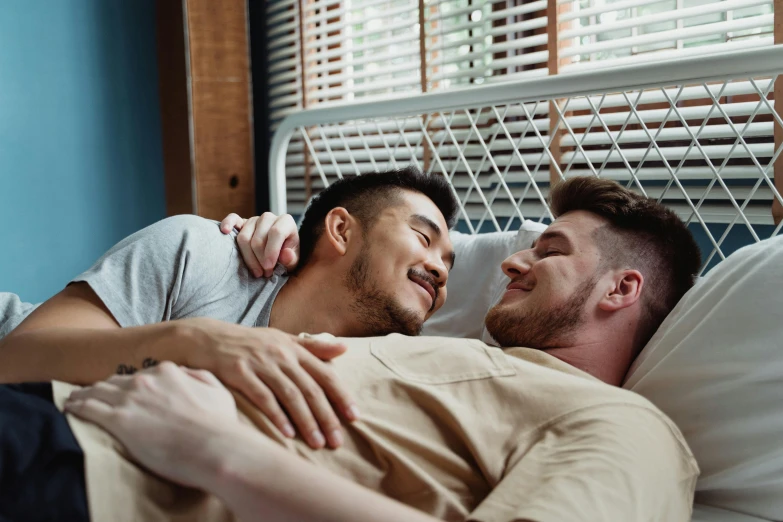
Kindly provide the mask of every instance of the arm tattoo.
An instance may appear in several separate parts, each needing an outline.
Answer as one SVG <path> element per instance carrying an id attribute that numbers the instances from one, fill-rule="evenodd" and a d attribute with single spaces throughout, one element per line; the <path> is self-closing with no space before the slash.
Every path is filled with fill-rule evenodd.
<path id="1" fill-rule="evenodd" d="M 121 364 L 117 367 L 116 373 L 119 375 L 130 375 L 135 373 L 139 370 L 135 366 L 131 365 Z M 159 361 L 148 357 L 143 360 L 142 365 L 142 369 L 146 369 L 155 366 L 159 364 Z"/>
<path id="2" fill-rule="evenodd" d="M 136 367 L 132 365 L 131 365 L 122 364 L 118 365 L 116 373 L 119 375 L 129 375 L 133 374 L 137 372 L 137 368 Z"/>

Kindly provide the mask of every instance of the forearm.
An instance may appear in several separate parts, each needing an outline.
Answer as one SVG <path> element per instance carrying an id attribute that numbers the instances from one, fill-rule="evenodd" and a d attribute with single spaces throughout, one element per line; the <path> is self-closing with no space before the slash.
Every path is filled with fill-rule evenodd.
<path id="1" fill-rule="evenodd" d="M 130 328 L 100 329 L 52 327 L 14 333 L 0 340 L 0 382 L 7 383 L 57 380 L 78 384 L 90 384 L 113 375 L 121 368 L 128 370 L 143 368 L 145 361 L 171 360 L 182 364 L 183 341 L 180 328 L 172 323 L 160 323 L 151 325 Z"/>
<path id="2" fill-rule="evenodd" d="M 349 522 L 372 520 L 376 522 L 432 522 L 436 519 L 315 466 L 278 446 L 246 426 L 237 424 L 230 429 L 220 428 L 207 439 L 205 451 L 195 473 L 202 488 L 220 497 L 240 520 Z"/>

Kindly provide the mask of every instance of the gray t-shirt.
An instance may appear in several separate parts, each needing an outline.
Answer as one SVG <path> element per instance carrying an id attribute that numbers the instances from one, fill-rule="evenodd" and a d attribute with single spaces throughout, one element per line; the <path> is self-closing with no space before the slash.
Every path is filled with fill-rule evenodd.
<path id="1" fill-rule="evenodd" d="M 0 340 L 17 326 L 39 305 L 22 302 L 16 294 L 4 292 L 0 292 Z"/>
<path id="2" fill-rule="evenodd" d="M 181 215 L 162 220 L 122 240 L 97 261 L 95 265 L 71 282 L 87 282 L 123 328 L 191 317 L 208 317 L 246 326 L 268 327 L 272 305 L 279 291 L 288 279 L 283 268 L 279 265 L 270 279 L 253 277 L 243 261 L 235 240 L 235 234 L 225 235 L 220 232 L 217 222 L 191 215 Z M 15 324 L 21 321 L 17 312 L 13 319 Z"/>

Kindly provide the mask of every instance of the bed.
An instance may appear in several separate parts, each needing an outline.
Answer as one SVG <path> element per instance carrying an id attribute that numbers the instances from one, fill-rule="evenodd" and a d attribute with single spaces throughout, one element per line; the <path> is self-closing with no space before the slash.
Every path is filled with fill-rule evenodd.
<path id="1" fill-rule="evenodd" d="M 775 82 L 783 69 L 783 46 L 498 84 L 403 98 L 304 110 L 278 123 L 270 154 L 270 191 L 273 212 L 301 215 L 310 196 L 339 177 L 413 164 L 432 174 L 447 176 L 460 203 L 460 220 L 452 236 L 459 260 L 450 278 L 450 300 L 427 325 L 425 334 L 481 338 L 492 343 L 482 326 L 484 314 L 502 292 L 502 273 L 488 269 L 535 238 L 552 218 L 546 202 L 550 185 L 573 175 L 593 175 L 614 179 L 673 208 L 689 225 L 701 247 L 704 261 L 699 282 L 679 303 L 633 365 L 623 386 L 651 399 L 681 427 L 701 466 L 693 517 L 696 522 L 783 520 L 783 261 L 783 157 L 783 120 L 774 105 Z"/>

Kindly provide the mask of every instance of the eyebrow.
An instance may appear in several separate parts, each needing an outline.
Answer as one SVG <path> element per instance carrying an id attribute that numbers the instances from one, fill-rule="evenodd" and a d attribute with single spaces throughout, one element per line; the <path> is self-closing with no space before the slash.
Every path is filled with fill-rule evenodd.
<path id="1" fill-rule="evenodd" d="M 571 241 L 567 235 L 561 232 L 557 231 L 545 231 L 536 239 L 531 243 L 531 248 L 535 248 L 539 240 L 550 241 L 550 240 L 559 239 L 563 240 L 569 247 L 573 246 Z"/>
<path id="2" fill-rule="evenodd" d="M 418 214 L 411 215 L 411 219 L 419 224 L 427 227 L 431 229 L 438 238 L 442 237 L 442 233 L 439 226 L 432 220 L 426 216 Z"/>
<path id="3" fill-rule="evenodd" d="M 432 231 L 436 237 L 441 238 L 443 233 L 438 225 L 431 219 L 426 216 L 419 214 L 415 214 L 411 216 L 411 220 L 415 222 L 432 230 Z M 456 253 L 452 250 L 450 253 L 450 269 L 453 268 L 456 258 Z"/>

